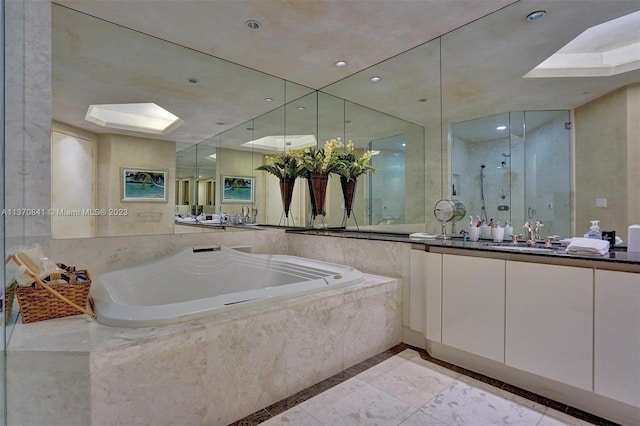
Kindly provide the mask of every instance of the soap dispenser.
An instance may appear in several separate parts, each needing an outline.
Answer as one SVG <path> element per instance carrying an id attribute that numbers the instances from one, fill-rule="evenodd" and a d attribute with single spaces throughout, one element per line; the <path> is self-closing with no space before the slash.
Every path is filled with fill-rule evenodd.
<path id="1" fill-rule="evenodd" d="M 602 234 L 600 229 L 599 222 L 598 220 L 592 220 L 591 222 L 591 226 L 588 234 L 588 238 L 598 239 L 602 239 Z"/>

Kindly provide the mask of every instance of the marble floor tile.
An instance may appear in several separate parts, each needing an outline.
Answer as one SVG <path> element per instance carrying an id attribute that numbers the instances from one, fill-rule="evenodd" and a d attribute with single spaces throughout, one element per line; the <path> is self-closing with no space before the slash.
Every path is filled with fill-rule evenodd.
<path id="1" fill-rule="evenodd" d="M 274 417 L 263 423 L 260 425 L 267 426 L 276 426 L 280 425 L 295 426 L 320 426 L 324 425 L 321 423 L 308 413 L 299 407 L 295 407 Z"/>
<path id="2" fill-rule="evenodd" d="M 556 410 L 548 408 L 540 421 L 536 426 L 563 426 L 567 425 L 572 426 L 585 426 L 593 424 Z"/>
<path id="3" fill-rule="evenodd" d="M 357 425 L 397 425 L 412 415 L 417 410 L 410 405 L 393 397 L 361 380 L 354 378 L 346 381 L 327 392 L 321 394 L 303 403 L 298 407 L 310 414 L 324 425 L 336 425 L 340 426 Z"/>
<path id="4" fill-rule="evenodd" d="M 423 362 L 406 361 L 406 362 L 386 373 L 376 378 L 370 382 L 371 385 L 407 403 L 416 408 L 419 408 L 429 401 L 436 395 L 442 391 L 454 382 L 458 376 L 455 372 L 447 371 L 442 371 L 438 366 Z"/>
<path id="5" fill-rule="evenodd" d="M 444 422 L 449 425 L 454 426 L 470 425 L 474 426 L 482 424 L 501 425 L 537 425 L 543 416 L 543 412 L 524 406 L 484 389 L 474 387 L 465 382 L 458 380 L 436 396 L 422 408 L 425 413 Z"/>
<path id="6" fill-rule="evenodd" d="M 261 424 L 269 426 L 278 425 L 300 426 L 339 425 L 421 426 L 494 425 L 552 426 L 584 426 L 592 424 L 571 414 L 571 407 L 562 404 L 478 374 L 465 375 L 467 371 L 430 357 L 425 351 L 402 344 L 357 365 L 272 406 L 266 409 L 275 417 Z M 593 424 L 613 424 L 591 415 L 594 419 Z M 249 421 L 241 424 L 255 425 L 260 422 Z"/>
<path id="7" fill-rule="evenodd" d="M 460 375 L 460 380 L 474 388 L 481 389 L 502 398 L 543 413 L 546 411 L 548 407 L 540 403 L 530 399 L 525 398 L 516 394 L 496 387 L 491 384 L 464 375 Z"/>
<path id="8" fill-rule="evenodd" d="M 421 410 L 418 410 L 406 420 L 402 422 L 399 426 L 449 426 L 443 421 L 432 417 Z"/>

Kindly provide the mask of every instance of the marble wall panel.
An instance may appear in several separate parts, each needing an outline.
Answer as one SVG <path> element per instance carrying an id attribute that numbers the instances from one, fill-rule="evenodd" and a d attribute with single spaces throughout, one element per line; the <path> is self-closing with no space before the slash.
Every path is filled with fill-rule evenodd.
<path id="1" fill-rule="evenodd" d="M 207 368 L 205 332 L 203 327 L 194 327 L 187 333 L 180 333 L 164 337 L 158 337 L 144 343 L 95 352 L 90 354 L 91 392 L 91 425 L 117 426 L 150 425 L 200 425 L 206 412 L 209 401 L 205 390 Z"/>
<path id="2" fill-rule="evenodd" d="M 51 240 L 50 252 L 46 253 L 50 258 L 63 263 L 87 269 L 94 275 L 135 265 L 168 255 L 185 247 L 194 246 L 221 245 L 233 246 L 238 245 L 251 245 L 255 253 L 287 254 L 287 242 L 284 230 L 246 230 L 229 228 L 227 231 L 190 234 L 176 234 L 114 237 L 67 239 Z"/>
<path id="3" fill-rule="evenodd" d="M 7 352 L 7 359 L 7 394 L 7 424 L 15 426 L 29 426 L 46 424 L 52 426 L 91 425 L 91 385 L 89 369 L 89 359 L 86 353 L 68 352 L 63 353 L 49 352 Z"/>

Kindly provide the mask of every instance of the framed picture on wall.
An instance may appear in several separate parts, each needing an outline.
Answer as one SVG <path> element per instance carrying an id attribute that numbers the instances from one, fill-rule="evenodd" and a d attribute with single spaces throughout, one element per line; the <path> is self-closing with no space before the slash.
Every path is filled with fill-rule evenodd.
<path id="1" fill-rule="evenodd" d="M 121 167 L 121 174 L 122 202 L 167 202 L 167 192 L 168 170 L 156 169 L 146 169 L 126 167 Z"/>
<path id="2" fill-rule="evenodd" d="M 254 200 L 254 193 L 255 179 L 254 177 L 240 176 L 222 176 L 221 182 L 222 188 L 222 202 L 229 203 L 252 203 Z"/>

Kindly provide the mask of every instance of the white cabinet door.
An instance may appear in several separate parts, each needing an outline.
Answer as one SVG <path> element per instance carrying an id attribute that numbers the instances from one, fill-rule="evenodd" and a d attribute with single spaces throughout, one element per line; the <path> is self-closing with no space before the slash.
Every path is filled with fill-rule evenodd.
<path id="1" fill-rule="evenodd" d="M 443 255 L 438 253 L 426 253 L 425 263 L 426 299 L 425 303 L 426 307 L 426 331 L 425 335 L 427 339 L 432 341 L 441 342 L 442 308 L 442 261 Z"/>
<path id="2" fill-rule="evenodd" d="M 474 354 L 500 362 L 504 362 L 504 319 L 505 297 L 505 261 L 501 260 L 451 255 L 443 255 L 442 286 L 442 343 Z"/>
<path id="3" fill-rule="evenodd" d="M 590 391 L 593 386 L 593 269 L 507 261 L 506 270 L 506 341 L 505 361 L 507 365 L 535 374 Z"/>
<path id="4" fill-rule="evenodd" d="M 410 250 L 410 269 L 409 292 L 409 327 L 410 329 L 424 333 L 426 304 L 425 303 L 425 296 L 426 292 L 425 288 L 426 258 L 427 252 L 419 250 Z"/>
<path id="5" fill-rule="evenodd" d="M 597 270 L 595 276 L 594 386 L 594 392 L 601 395 L 636 406 L 640 406 L 640 274 Z"/>

